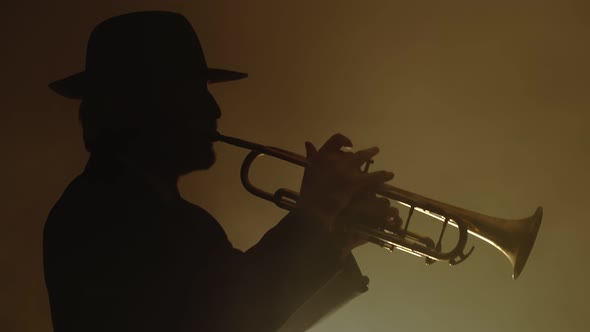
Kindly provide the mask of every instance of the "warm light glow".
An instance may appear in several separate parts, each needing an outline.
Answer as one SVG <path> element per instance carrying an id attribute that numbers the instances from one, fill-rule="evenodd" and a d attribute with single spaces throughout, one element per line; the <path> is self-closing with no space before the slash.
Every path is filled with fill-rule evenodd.
<path id="1" fill-rule="evenodd" d="M 218 123 L 220 132 L 303 153 L 305 140 L 319 146 L 337 131 L 351 138 L 355 150 L 378 145 L 380 152 L 370 169 L 395 171 L 395 185 L 500 216 L 517 216 L 534 206 L 545 205 L 547 214 L 524 273 L 516 282 L 508 278 L 506 261 L 491 247 L 479 242 L 471 258 L 451 269 L 440 264 L 425 268 L 422 259 L 384 252 L 369 244 L 353 251 L 360 268 L 370 279 L 369 290 L 334 313 L 310 331 L 366 332 L 413 331 L 462 332 L 543 332 L 587 330 L 590 269 L 587 258 L 590 223 L 587 217 L 590 159 L 590 94 L 590 27 L 588 23 L 589 1 L 398 1 L 394 0 L 286 1 L 181 1 L 155 0 L 103 1 L 66 0 L 62 1 L 8 1 L 3 12 L 3 92 L 0 124 L 2 135 L 3 206 L 0 210 L 0 260 L 4 268 L 0 276 L 0 331 L 51 331 L 50 313 L 43 276 L 42 241 L 43 226 L 49 212 L 69 182 L 83 170 L 87 159 L 77 115 L 78 103 L 54 95 L 46 88 L 49 81 L 83 69 L 88 35 L 98 21 L 118 13 L 156 8 L 184 12 L 199 33 L 209 66 L 248 71 L 248 80 L 209 86 L 223 113 Z M 246 251 L 282 218 L 286 212 L 245 192 L 239 180 L 239 166 L 245 154 L 243 150 L 216 143 L 217 163 L 206 172 L 197 172 L 181 179 L 182 197 L 205 208 L 220 222 L 233 246 Z M 276 183 L 298 190 L 300 178 L 288 167 L 260 166 L 261 188 L 274 188 Z M 434 225 L 445 218 L 433 214 Z M 496 243 L 480 238 L 499 249 Z"/>

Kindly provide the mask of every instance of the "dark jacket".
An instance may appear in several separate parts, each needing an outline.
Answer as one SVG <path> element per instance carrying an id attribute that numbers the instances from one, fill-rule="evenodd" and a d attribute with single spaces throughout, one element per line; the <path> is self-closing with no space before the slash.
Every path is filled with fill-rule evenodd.
<path id="1" fill-rule="evenodd" d="M 362 276 L 352 255 L 342 262 L 328 236 L 295 213 L 288 214 L 253 247 L 245 252 L 234 249 L 219 223 L 205 210 L 182 199 L 180 195 L 164 196 L 137 174 L 121 164 L 108 159 L 91 158 L 84 172 L 70 184 L 52 210 L 45 225 L 44 240 L 45 279 L 48 290 L 55 332 L 86 331 L 222 331 L 303 331 L 331 311 L 367 289 L 367 279 Z"/>

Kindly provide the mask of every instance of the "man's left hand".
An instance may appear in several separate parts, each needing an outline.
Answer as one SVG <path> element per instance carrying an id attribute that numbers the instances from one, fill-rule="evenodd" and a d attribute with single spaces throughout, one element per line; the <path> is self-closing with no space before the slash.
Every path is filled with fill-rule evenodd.
<path id="1" fill-rule="evenodd" d="M 366 192 L 355 196 L 348 206 L 342 212 L 337 218 L 335 231 L 336 240 L 343 250 L 343 255 L 348 255 L 351 250 L 368 242 L 366 238 L 354 231 L 354 224 L 363 224 L 373 228 L 380 229 L 386 228 L 391 230 L 398 228 L 402 225 L 402 219 L 400 218 L 398 209 L 391 206 L 389 199 L 380 197 L 373 193 Z"/>

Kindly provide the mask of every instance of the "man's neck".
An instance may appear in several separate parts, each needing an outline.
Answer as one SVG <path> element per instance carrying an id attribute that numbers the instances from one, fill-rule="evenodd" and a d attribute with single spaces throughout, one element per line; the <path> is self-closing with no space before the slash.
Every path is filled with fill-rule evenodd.
<path id="1" fill-rule="evenodd" d="M 137 160 L 137 159 L 127 156 L 118 156 L 117 158 L 132 171 L 144 179 L 144 181 L 166 200 L 171 200 L 181 198 L 178 188 L 179 175 L 169 170 L 165 169 L 160 164 Z"/>

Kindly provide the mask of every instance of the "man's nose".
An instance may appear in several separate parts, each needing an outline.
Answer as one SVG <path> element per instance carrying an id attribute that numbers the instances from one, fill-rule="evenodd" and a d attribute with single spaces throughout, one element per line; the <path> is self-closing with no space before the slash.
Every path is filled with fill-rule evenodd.
<path id="1" fill-rule="evenodd" d="M 209 115 L 214 118 L 217 119 L 221 117 L 221 111 L 219 106 L 216 100 L 212 94 L 208 91 L 207 92 L 207 102 L 206 102 Z"/>

